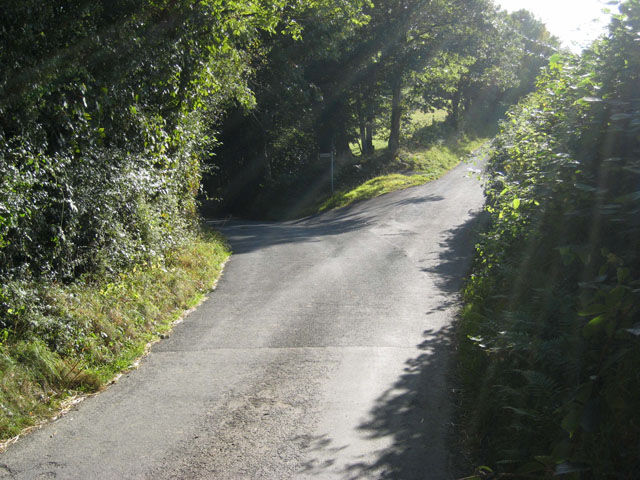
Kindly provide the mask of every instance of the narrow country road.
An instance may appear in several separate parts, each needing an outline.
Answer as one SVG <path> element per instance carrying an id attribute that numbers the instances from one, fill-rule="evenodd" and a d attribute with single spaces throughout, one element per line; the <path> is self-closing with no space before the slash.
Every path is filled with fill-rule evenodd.
<path id="1" fill-rule="evenodd" d="M 215 292 L 164 340 L 155 346 L 139 367 L 103 393 L 84 402 L 61 419 L 29 435 L 0 455 L 0 479 L 380 479 L 450 479 L 452 459 L 447 446 L 452 407 L 447 375 L 450 353 L 450 326 L 458 305 L 457 293 L 472 256 L 471 229 L 484 200 L 480 184 L 470 172 L 474 165 L 462 164 L 440 180 L 301 221 L 282 223 L 230 222 L 220 227 L 235 251 Z"/>

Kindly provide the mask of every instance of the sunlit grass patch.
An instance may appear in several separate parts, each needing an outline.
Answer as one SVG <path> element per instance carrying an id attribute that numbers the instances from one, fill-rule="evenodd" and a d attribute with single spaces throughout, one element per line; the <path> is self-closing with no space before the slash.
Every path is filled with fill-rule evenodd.
<path id="1" fill-rule="evenodd" d="M 414 186 L 424 184 L 433 178 L 428 174 L 414 175 L 391 174 L 374 178 L 368 181 L 354 189 L 336 193 L 324 202 L 317 211 L 321 212 L 327 210 L 346 206 L 355 202 L 369 199 L 394 191 L 403 189 Z"/>
<path id="2" fill-rule="evenodd" d="M 386 150 L 388 142 L 388 138 L 381 136 L 377 135 L 373 137 L 372 142 L 375 152 L 382 152 Z M 351 153 L 355 156 L 361 156 L 362 153 L 360 144 L 356 142 L 352 142 L 354 143 L 350 143 L 350 147 Z"/>
<path id="3" fill-rule="evenodd" d="M 470 138 L 463 136 L 455 136 L 453 137 L 436 143 L 427 148 L 417 148 L 403 149 L 400 151 L 396 160 L 399 168 L 403 168 L 409 171 L 418 172 L 426 172 L 436 175 L 444 173 L 456 165 L 465 157 L 485 144 L 488 139 L 484 138 Z"/>
<path id="4" fill-rule="evenodd" d="M 430 112 L 424 112 L 420 110 L 415 110 L 407 114 L 406 121 L 402 128 L 402 132 L 401 136 L 407 138 L 411 137 L 418 131 L 422 129 L 427 128 L 435 124 L 440 124 L 444 122 L 448 115 L 448 110 L 441 109 Z M 388 143 L 389 129 L 385 127 L 377 128 L 372 138 L 372 142 L 375 152 L 382 153 L 386 151 Z M 358 156 L 362 154 L 360 143 L 359 141 L 355 141 L 349 145 L 353 155 Z"/>
<path id="5" fill-rule="evenodd" d="M 448 110 L 440 109 L 432 112 L 426 112 L 419 110 L 415 110 L 410 113 L 410 117 L 409 122 L 410 126 L 414 129 L 426 126 L 430 126 L 436 123 L 445 121 L 448 115 Z"/>
<path id="6" fill-rule="evenodd" d="M 438 178 L 453 168 L 462 160 L 487 143 L 487 138 L 471 138 L 464 135 L 455 135 L 425 148 L 418 147 L 401 149 L 397 156 L 391 158 L 387 155 L 383 154 L 372 157 L 366 161 L 379 164 L 376 168 L 382 173 L 389 172 L 388 174 L 377 176 L 355 187 L 341 190 L 322 202 L 319 206 L 305 213 L 310 214 L 346 206 L 354 202 L 373 198 L 394 191 L 422 184 Z M 363 162 L 362 169 L 366 172 L 367 164 Z"/>

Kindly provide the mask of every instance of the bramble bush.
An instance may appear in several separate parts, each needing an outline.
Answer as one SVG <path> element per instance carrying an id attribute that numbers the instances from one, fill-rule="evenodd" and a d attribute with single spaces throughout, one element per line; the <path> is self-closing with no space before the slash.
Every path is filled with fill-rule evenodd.
<path id="1" fill-rule="evenodd" d="M 197 233 L 196 196 L 200 187 L 202 159 L 210 153 L 215 142 L 215 125 L 222 110 L 231 101 L 247 105 L 253 101 L 248 86 L 250 47 L 257 48 L 258 32 L 272 32 L 277 24 L 287 30 L 282 2 L 239 4 L 224 10 L 219 1 L 140 1 L 90 2 L 65 0 L 48 2 L 5 2 L 2 7 L 3 26 L 0 30 L 0 262 L 0 327 L 16 338 L 27 338 L 35 320 L 16 305 L 42 301 L 33 285 L 39 282 L 72 282 L 83 276 L 110 276 L 138 265 L 152 265 Z"/>

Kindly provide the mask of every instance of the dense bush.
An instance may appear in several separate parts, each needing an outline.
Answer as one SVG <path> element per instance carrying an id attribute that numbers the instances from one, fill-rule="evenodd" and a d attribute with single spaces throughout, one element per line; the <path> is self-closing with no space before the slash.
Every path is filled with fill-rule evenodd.
<path id="1" fill-rule="evenodd" d="M 621 5 L 621 14 L 613 18 L 608 36 L 578 58 L 555 56 L 537 91 L 511 111 L 495 141 L 486 189 L 490 225 L 479 243 L 474 273 L 466 289 L 467 304 L 462 327 L 461 371 L 467 382 L 468 427 L 477 434 L 481 457 L 498 471 L 541 477 L 566 474 L 574 478 L 637 478 L 640 464 L 640 226 L 640 1 L 630 0 Z"/>
<path id="2" fill-rule="evenodd" d="M 216 1 L 121 2 L 56 1 L 52 2 L 4 2 L 2 9 L 4 24 L 0 32 L 0 152 L 0 277 L 51 277 L 70 280 L 83 272 L 129 266 L 168 250 L 191 229 L 200 177 L 200 155 L 207 146 L 207 135 L 220 109 L 231 98 L 251 101 L 246 85 L 245 45 L 259 29 L 270 29 L 279 17 L 261 5 L 239 6 L 226 13 Z"/>
<path id="3" fill-rule="evenodd" d="M 195 236 L 197 221 L 196 196 L 200 187 L 201 161 L 215 143 L 214 127 L 227 103 L 251 104 L 253 98 L 247 85 L 253 49 L 257 49 L 259 32 L 273 32 L 277 24 L 284 34 L 297 32 L 295 25 L 288 25 L 285 2 L 222 2 L 215 0 L 110 1 L 58 0 L 49 2 L 4 1 L 0 11 L 4 21 L 0 31 L 0 235 L 0 330 L 9 342 L 35 337 L 44 338 L 55 351 L 68 343 L 61 332 L 70 328 L 62 317 L 48 327 L 40 310 L 47 309 L 46 282 L 70 283 L 88 274 L 103 282 L 138 265 L 160 265 L 167 254 Z"/>

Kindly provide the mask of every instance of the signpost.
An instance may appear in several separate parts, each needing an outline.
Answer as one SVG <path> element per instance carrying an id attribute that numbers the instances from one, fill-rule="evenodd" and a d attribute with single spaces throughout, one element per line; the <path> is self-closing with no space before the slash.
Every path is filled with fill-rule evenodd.
<path id="1" fill-rule="evenodd" d="M 320 159 L 325 158 L 329 158 L 330 160 L 330 166 L 331 188 L 331 193 L 335 192 L 334 191 L 334 152 L 332 151 L 329 153 L 320 153 L 319 156 Z"/>

